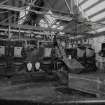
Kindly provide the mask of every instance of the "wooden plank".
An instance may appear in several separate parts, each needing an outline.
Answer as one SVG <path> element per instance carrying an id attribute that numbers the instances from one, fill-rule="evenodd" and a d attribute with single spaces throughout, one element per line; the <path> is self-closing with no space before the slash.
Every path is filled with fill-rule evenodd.
<path id="1" fill-rule="evenodd" d="M 70 59 L 72 60 L 66 59 L 65 58 L 64 62 L 67 66 L 68 68 L 73 70 L 78 69 L 76 70 L 81 69 L 83 70 L 85 68 L 81 65 L 83 64 L 81 64 L 75 59 Z"/>
<path id="2" fill-rule="evenodd" d="M 84 69 L 85 68 L 81 65 L 83 64 L 81 64 L 75 59 L 68 60 L 70 59 L 68 59 L 64 50 L 59 40 L 57 40 L 58 47 L 61 55 L 63 59 L 62 59 L 66 66 L 69 68 L 70 72 L 74 73 L 72 72 L 77 73 L 78 73 Z"/>
<path id="3" fill-rule="evenodd" d="M 90 74 L 86 75 L 73 74 L 69 74 L 69 81 L 68 86 L 69 88 L 73 88 L 73 89 L 88 93 L 94 94 L 98 97 L 101 97 L 101 95 L 105 95 L 105 91 L 104 86 L 105 88 L 105 82 L 104 84 L 105 77 L 102 81 L 99 76 L 89 75 Z"/>

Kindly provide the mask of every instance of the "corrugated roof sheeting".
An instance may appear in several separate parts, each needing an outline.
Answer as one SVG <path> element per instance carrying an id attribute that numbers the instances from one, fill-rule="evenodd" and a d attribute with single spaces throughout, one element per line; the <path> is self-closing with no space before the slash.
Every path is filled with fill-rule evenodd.
<path id="1" fill-rule="evenodd" d="M 79 0 L 79 5 L 82 10 L 83 10 L 84 14 L 85 15 L 89 18 L 88 19 L 92 21 L 92 22 L 96 22 L 98 24 L 96 25 L 102 24 L 103 27 L 101 29 L 100 26 L 98 31 L 97 27 L 95 31 L 99 32 L 104 31 L 105 31 L 105 24 L 104 26 L 105 22 L 105 0 Z"/>

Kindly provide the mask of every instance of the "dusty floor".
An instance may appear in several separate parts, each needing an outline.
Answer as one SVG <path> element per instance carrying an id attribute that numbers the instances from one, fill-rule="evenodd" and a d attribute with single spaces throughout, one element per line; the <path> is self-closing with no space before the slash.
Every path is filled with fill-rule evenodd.
<path id="1" fill-rule="evenodd" d="M 69 100 L 67 101 L 74 100 L 90 98 L 94 98 L 96 97 L 88 94 L 80 93 L 79 91 L 75 91 L 71 89 L 69 89 L 65 86 L 61 85 L 56 81 L 50 81 L 36 82 L 32 81 L 32 80 L 27 82 L 22 80 L 24 82 L 21 82 L 21 78 L 23 77 L 19 77 L 20 81 L 20 83 L 18 80 L 18 82 L 11 80 L 13 79 L 2 78 L 0 81 L 0 99 L 15 100 L 28 100 L 40 102 L 49 102 L 60 101 L 64 101 Z"/>
<path id="2" fill-rule="evenodd" d="M 79 91 L 76 91 L 72 89 L 68 89 L 67 86 L 62 85 L 57 81 L 38 80 L 36 83 L 34 75 L 33 77 L 28 75 L 18 75 L 16 76 L 15 76 L 11 78 L 5 78 L 1 77 L 0 80 L 0 100 L 4 99 L 7 100 L 24 101 L 41 102 L 47 103 L 62 102 L 68 102 L 72 101 L 89 100 L 87 99 L 91 100 L 93 99 L 97 100 L 96 96 L 94 95 L 83 93 Z"/>

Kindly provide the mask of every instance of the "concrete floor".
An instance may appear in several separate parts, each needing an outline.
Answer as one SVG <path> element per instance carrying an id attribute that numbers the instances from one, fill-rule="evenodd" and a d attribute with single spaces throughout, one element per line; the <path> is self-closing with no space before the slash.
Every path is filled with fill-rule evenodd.
<path id="1" fill-rule="evenodd" d="M 48 103 L 57 102 L 69 102 L 73 101 L 88 100 L 88 99 L 91 100 L 93 99 L 98 100 L 94 95 L 82 93 L 80 91 L 76 91 L 71 89 L 68 89 L 67 86 L 62 85 L 57 81 L 45 81 L 47 80 L 43 81 L 34 81 L 35 78 L 28 76 L 30 75 L 23 76 L 25 75 L 18 75 L 13 77 L 8 79 L 9 78 L 0 78 L 0 100 L 8 100 L 23 101 L 40 102 Z"/>
<path id="2" fill-rule="evenodd" d="M 20 82 L 14 83 L 11 79 L 3 78 L 0 81 L 0 99 L 13 100 L 24 100 L 38 102 L 49 102 L 66 101 L 75 100 L 87 98 L 93 98 L 95 97 L 88 94 L 87 95 L 83 93 L 80 94 L 80 92 L 69 89 L 66 89 L 68 88 L 64 86 L 59 84 L 57 81 L 46 81 L 40 82 L 42 81 L 38 82 L 31 81 L 20 83 L 22 82 L 18 83 Z"/>

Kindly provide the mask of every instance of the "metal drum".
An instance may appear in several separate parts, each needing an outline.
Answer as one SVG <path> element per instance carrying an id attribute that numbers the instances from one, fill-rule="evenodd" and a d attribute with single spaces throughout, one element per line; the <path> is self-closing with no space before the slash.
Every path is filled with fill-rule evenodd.
<path id="1" fill-rule="evenodd" d="M 5 46 L 0 46 L 0 56 L 4 56 L 5 54 Z"/>
<path id="2" fill-rule="evenodd" d="M 44 52 L 43 59 L 41 63 L 42 65 L 41 64 L 42 69 L 48 72 L 51 71 L 52 67 L 51 63 L 52 65 L 52 61 L 51 54 L 52 48 L 46 48 L 48 47 L 44 48 Z"/>
<path id="3" fill-rule="evenodd" d="M 52 48 L 45 48 L 44 51 L 44 57 L 51 57 L 51 52 Z"/>
<path id="4" fill-rule="evenodd" d="M 0 57 L 7 55 L 6 54 L 6 40 L 0 40 Z"/>

